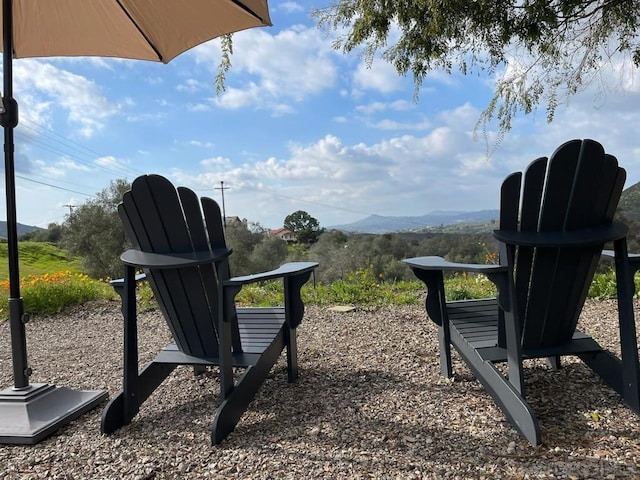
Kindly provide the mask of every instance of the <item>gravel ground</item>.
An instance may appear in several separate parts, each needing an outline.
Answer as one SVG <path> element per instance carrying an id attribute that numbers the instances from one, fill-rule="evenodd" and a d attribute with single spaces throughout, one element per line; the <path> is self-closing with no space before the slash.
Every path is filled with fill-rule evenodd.
<path id="1" fill-rule="evenodd" d="M 539 418 L 545 444 L 535 449 L 520 437 L 454 353 L 455 380 L 440 378 L 435 330 L 420 307 L 392 307 L 363 308 L 345 314 L 309 306 L 299 332 L 300 379 L 294 384 L 287 384 L 284 357 L 279 361 L 234 432 L 219 447 L 210 446 L 209 426 L 218 398 L 216 372 L 194 377 L 189 368 L 178 368 L 148 400 L 132 424 L 107 437 L 98 432 L 102 405 L 35 446 L 0 446 L 0 479 L 76 479 L 315 478 L 564 478 L 587 479 L 640 478 L 640 418 L 622 405 L 621 400 L 578 360 L 570 357 L 560 372 L 546 371 L 539 362 L 527 363 L 527 382 L 530 401 Z M 85 389 L 107 389 L 112 395 L 121 385 L 121 318 L 117 302 L 90 303 L 55 316 L 33 318 L 26 328 L 33 381 Z M 580 326 L 607 346 L 616 349 L 616 303 L 608 301 L 588 301 Z M 159 313 L 143 313 L 139 326 L 141 362 L 149 361 L 170 339 Z M 0 382 L 3 388 L 12 384 L 8 324 L 0 325 Z"/>

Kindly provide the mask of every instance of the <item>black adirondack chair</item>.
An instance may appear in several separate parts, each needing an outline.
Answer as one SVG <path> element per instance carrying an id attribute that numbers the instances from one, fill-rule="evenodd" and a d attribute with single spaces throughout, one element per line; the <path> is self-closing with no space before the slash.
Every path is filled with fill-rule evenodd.
<path id="1" fill-rule="evenodd" d="M 119 206 L 119 213 L 127 234 L 135 249 L 123 252 L 122 259 L 125 265 L 125 277 L 113 284 L 122 297 L 124 321 L 124 373 L 123 390 L 113 397 L 103 412 L 101 428 L 103 433 L 109 433 L 131 422 L 140 406 L 178 365 L 193 365 L 196 373 L 208 366 L 218 366 L 222 402 L 217 408 L 212 427 L 212 443 L 218 444 L 233 430 L 281 353 L 286 347 L 289 382 L 295 381 L 298 375 L 296 340 L 296 328 L 302 320 L 304 308 L 299 291 L 318 264 L 309 262 L 288 263 L 273 271 L 247 276 L 230 278 L 228 257 L 231 253 L 225 242 L 222 218 L 217 203 L 209 198 L 198 199 L 193 191 L 181 187 L 177 189 L 166 179 L 156 174 L 137 178 Z M 138 372 L 138 357 L 136 315 L 136 281 L 146 275 L 175 342 L 162 350 L 153 361 Z M 284 308 L 236 308 L 234 298 L 245 284 L 278 278 L 283 279 Z M 235 382 L 233 368 L 244 367 L 244 372 Z M 136 275 L 136 269 L 144 269 L 145 275 Z"/>
<path id="2" fill-rule="evenodd" d="M 473 265 L 450 263 L 439 257 L 421 257 L 404 260 L 427 287 L 426 309 L 429 317 L 438 325 L 441 373 L 448 378 L 452 375 L 450 345 L 455 348 L 516 429 L 534 445 L 541 443 L 539 424 L 525 397 L 523 359 L 547 358 L 551 367 L 559 368 L 562 355 L 577 355 L 609 385 L 619 393 L 630 408 L 640 415 L 640 372 L 632 301 L 634 272 L 639 266 L 630 267 L 626 244 L 626 226 L 613 220 L 626 175 L 613 156 L 606 154 L 600 144 L 591 140 L 574 140 L 559 146 L 550 159 L 540 158 L 533 162 L 524 173 L 511 174 L 501 186 L 500 229 L 493 233 L 499 243 L 500 265 Z M 577 329 L 578 320 L 605 243 L 613 241 L 614 245 L 622 359 L 604 349 L 594 340 Z M 498 299 L 447 302 L 445 298 L 443 272 L 464 271 L 484 274 L 497 285 Z M 507 374 L 503 375 L 495 363 L 507 362 Z"/>

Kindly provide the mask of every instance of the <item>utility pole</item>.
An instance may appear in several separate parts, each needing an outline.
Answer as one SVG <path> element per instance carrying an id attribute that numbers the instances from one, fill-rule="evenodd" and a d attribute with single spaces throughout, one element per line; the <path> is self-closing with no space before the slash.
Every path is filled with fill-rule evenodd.
<path id="1" fill-rule="evenodd" d="M 73 212 L 73 208 L 77 207 L 75 205 L 67 204 L 62 206 L 70 208 L 69 209 L 69 216 L 71 216 Z"/>
<path id="2" fill-rule="evenodd" d="M 222 208 L 223 222 L 225 229 L 226 227 L 226 216 L 225 205 L 224 194 L 224 190 L 229 189 L 229 187 L 225 187 L 224 185 L 224 181 L 220 181 L 220 187 L 215 187 L 215 189 L 220 190 L 221 190 L 222 204 Z"/>

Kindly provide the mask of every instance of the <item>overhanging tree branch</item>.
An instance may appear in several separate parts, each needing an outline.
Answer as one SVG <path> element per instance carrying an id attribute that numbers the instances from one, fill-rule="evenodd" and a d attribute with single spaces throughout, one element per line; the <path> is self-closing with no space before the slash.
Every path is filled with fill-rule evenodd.
<path id="1" fill-rule="evenodd" d="M 347 53 L 361 48 L 365 59 L 369 63 L 378 56 L 392 64 L 400 75 L 412 74 L 417 98 L 423 82 L 431 71 L 440 69 L 450 73 L 455 69 L 464 74 L 480 71 L 496 77 L 494 95 L 483 112 L 475 129 L 484 129 L 496 119 L 500 136 L 510 129 L 512 120 L 519 112 L 530 113 L 540 105 L 546 106 L 547 120 L 552 122 L 557 106 L 601 77 L 603 64 L 619 59 L 633 69 L 640 67 L 640 40 L 638 33 L 640 18 L 640 0 L 478 0 L 471 2 L 467 0 L 337 0 L 334 5 L 314 12 L 320 28 L 339 33 L 333 47 Z M 394 24 L 400 30 L 397 39 L 390 38 Z"/>

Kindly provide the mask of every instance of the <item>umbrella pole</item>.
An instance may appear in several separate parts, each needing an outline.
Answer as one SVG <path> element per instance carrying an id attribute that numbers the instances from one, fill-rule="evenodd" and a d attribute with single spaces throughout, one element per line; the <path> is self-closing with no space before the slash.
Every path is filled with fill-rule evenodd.
<path id="1" fill-rule="evenodd" d="M 13 365 L 14 389 L 20 389 L 29 387 L 26 341 L 25 324 L 28 317 L 24 315 L 23 300 L 20 295 L 20 283 L 18 255 L 17 225 L 14 156 L 14 130 L 18 122 L 18 108 L 12 92 L 13 81 L 12 74 L 13 39 L 12 24 L 12 0 L 3 0 L 3 85 L 2 112 L 0 116 L 0 122 L 4 128 L 5 185 L 6 195 L 8 256 L 10 292 L 9 301 L 9 319 L 10 323 Z"/>
<path id="2" fill-rule="evenodd" d="M 5 181 L 7 217 L 9 277 L 10 286 L 9 309 L 14 386 L 0 391 L 0 443 L 21 444 L 34 444 L 50 435 L 74 419 L 93 408 L 107 398 L 107 391 L 75 391 L 65 387 L 59 387 L 49 384 L 29 384 L 30 369 L 27 363 L 27 356 L 25 324 L 29 317 L 24 312 L 23 300 L 20 294 L 20 285 L 16 204 L 14 156 L 14 129 L 18 123 L 18 107 L 13 95 L 12 63 L 13 59 L 13 0 L 2 0 L 3 26 L 3 93 L 0 114 L 0 123 L 4 130 Z"/>

